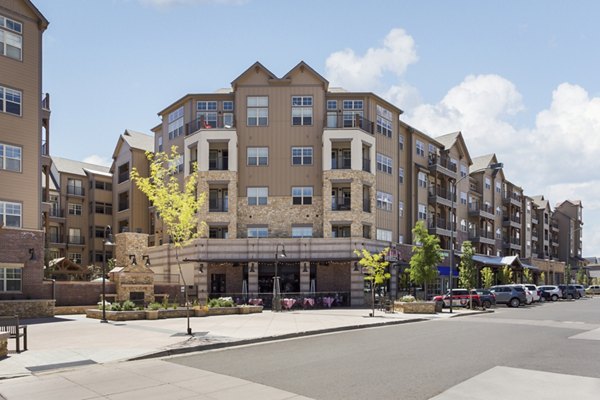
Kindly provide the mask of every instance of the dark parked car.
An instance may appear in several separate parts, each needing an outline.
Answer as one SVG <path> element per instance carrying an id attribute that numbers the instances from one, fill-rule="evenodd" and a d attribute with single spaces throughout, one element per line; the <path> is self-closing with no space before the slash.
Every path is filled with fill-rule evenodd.
<path id="1" fill-rule="evenodd" d="M 494 294 L 491 290 L 485 289 L 475 289 L 475 292 L 478 294 L 483 308 L 491 308 L 492 306 L 496 306 L 496 298 Z"/>
<path id="2" fill-rule="evenodd" d="M 527 299 L 525 290 L 522 286 L 508 285 L 499 285 L 490 287 L 490 291 L 493 292 L 496 298 L 496 304 L 505 304 L 509 307 L 518 307 L 522 304 L 527 304 Z"/>
<path id="3" fill-rule="evenodd" d="M 578 299 L 582 296 L 581 295 L 577 288 L 573 285 L 569 284 L 570 285 L 558 285 L 558 286 L 561 290 L 563 295 L 562 298 L 565 299 Z"/>

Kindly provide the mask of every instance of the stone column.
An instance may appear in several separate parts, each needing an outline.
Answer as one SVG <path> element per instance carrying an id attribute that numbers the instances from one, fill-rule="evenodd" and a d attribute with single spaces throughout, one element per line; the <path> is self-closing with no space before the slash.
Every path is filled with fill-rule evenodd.
<path id="1" fill-rule="evenodd" d="M 208 263 L 200 262 L 198 268 L 194 272 L 194 276 L 195 284 L 197 287 L 197 294 L 198 302 L 201 306 L 208 302 Z"/>
<path id="2" fill-rule="evenodd" d="M 304 261 L 300 262 L 300 289 L 299 287 L 300 292 L 304 293 L 308 293 L 310 289 L 310 262 L 308 261 Z M 306 272 L 303 271 L 306 270 Z"/>
<path id="3" fill-rule="evenodd" d="M 258 262 L 248 262 L 248 292 L 251 297 L 257 294 L 259 290 L 258 283 Z"/>
<path id="4" fill-rule="evenodd" d="M 362 267 L 358 263 L 358 261 L 353 261 L 349 263 L 349 268 L 351 268 L 350 280 L 351 300 L 350 306 L 361 306 L 365 305 L 364 290 L 364 276 L 362 272 Z M 357 269 L 358 271 L 354 270 Z"/>

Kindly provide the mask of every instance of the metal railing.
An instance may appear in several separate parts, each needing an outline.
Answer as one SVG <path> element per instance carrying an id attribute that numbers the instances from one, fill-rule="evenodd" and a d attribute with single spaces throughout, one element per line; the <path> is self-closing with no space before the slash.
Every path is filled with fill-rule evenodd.
<path id="1" fill-rule="evenodd" d="M 235 118 L 231 121 L 226 120 L 223 115 L 217 115 L 217 120 L 207 120 L 203 117 L 197 118 L 186 124 L 186 135 L 189 135 L 201 129 L 231 129 L 235 128 Z"/>
<path id="2" fill-rule="evenodd" d="M 372 135 L 374 131 L 374 126 L 373 122 L 357 114 L 350 118 L 346 117 L 345 119 L 343 114 L 339 114 L 334 117 L 330 116 L 326 118 L 325 123 L 326 128 L 336 128 L 347 129 L 358 128 Z"/>
<path id="3" fill-rule="evenodd" d="M 283 311 L 332 308 L 339 307 L 350 307 L 350 292 L 281 292 L 280 297 Z M 231 297 L 236 305 L 261 305 L 268 309 L 272 308 L 273 298 L 272 289 L 268 292 L 254 293 L 208 293 L 208 299 L 224 297 Z"/>
<path id="4" fill-rule="evenodd" d="M 332 158 L 331 163 L 332 161 L 332 169 L 351 169 L 351 159 L 337 158 Z"/>
<path id="5" fill-rule="evenodd" d="M 487 204 L 481 204 L 477 202 L 474 202 L 469 204 L 468 210 L 471 212 L 480 212 L 482 211 L 490 214 L 494 214 L 494 208 L 491 206 Z"/>
<path id="6" fill-rule="evenodd" d="M 457 165 L 456 163 L 452 163 L 450 159 L 446 157 L 442 157 L 435 155 L 430 155 L 429 160 L 429 166 L 440 166 L 446 169 L 456 173 L 457 171 Z"/>
<path id="7" fill-rule="evenodd" d="M 433 229 L 438 229 L 451 230 L 453 226 L 451 225 L 454 225 L 454 229 L 457 225 L 450 222 L 443 218 L 429 218 L 428 221 L 428 228 Z"/>
<path id="8" fill-rule="evenodd" d="M 215 170 L 224 171 L 228 170 L 228 158 L 227 156 L 223 156 L 215 159 L 209 159 L 209 170 Z"/>
<path id="9" fill-rule="evenodd" d="M 228 212 L 228 200 L 226 199 L 209 199 L 209 212 Z"/>
<path id="10" fill-rule="evenodd" d="M 348 199 L 344 199 L 341 201 L 332 200 L 332 210 L 335 211 L 346 211 L 351 209 L 351 200 L 349 197 Z"/>
<path id="11" fill-rule="evenodd" d="M 56 208 L 50 208 L 50 213 L 48 214 L 52 217 L 60 218 L 64 218 L 64 212 L 62 209 Z"/>
<path id="12" fill-rule="evenodd" d="M 429 194 L 431 197 L 435 196 L 443 198 L 450 201 L 454 201 L 456 204 L 456 194 L 454 194 L 449 190 L 439 187 L 434 187 L 430 186 L 429 189 Z"/>
<path id="13" fill-rule="evenodd" d="M 62 235 L 56 234 L 49 234 L 48 237 L 49 242 L 52 243 L 64 243 L 64 238 Z"/>

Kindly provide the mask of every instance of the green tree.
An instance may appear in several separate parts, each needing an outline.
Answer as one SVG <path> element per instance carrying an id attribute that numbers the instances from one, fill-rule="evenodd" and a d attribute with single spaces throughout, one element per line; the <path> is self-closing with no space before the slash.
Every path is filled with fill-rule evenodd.
<path id="1" fill-rule="evenodd" d="M 390 248 L 385 248 L 380 252 L 372 255 L 368 250 L 364 248 L 360 251 L 355 248 L 354 253 L 359 257 L 361 257 L 359 263 L 362 267 L 364 275 L 364 280 L 370 282 L 372 310 L 371 316 L 375 317 L 375 293 L 378 287 L 386 282 L 392 276 L 386 269 L 390 263 L 385 260 L 385 256 L 388 252 Z"/>
<path id="2" fill-rule="evenodd" d="M 576 275 L 576 279 L 577 283 L 584 285 L 587 285 L 587 275 L 584 268 L 580 267 L 577 272 Z"/>
<path id="3" fill-rule="evenodd" d="M 501 284 L 509 284 L 513 282 L 513 272 L 510 266 L 506 265 L 500 269 L 498 276 L 499 280 Z"/>
<path id="4" fill-rule="evenodd" d="M 539 276 L 539 284 L 542 285 L 546 283 L 545 276 L 545 272 L 541 272 Z"/>
<path id="5" fill-rule="evenodd" d="M 571 283 L 572 275 L 572 271 L 570 266 L 568 265 L 566 265 L 564 269 L 564 283 L 567 284 Z"/>
<path id="6" fill-rule="evenodd" d="M 413 235 L 413 242 L 421 244 L 412 246 L 412 255 L 410 261 L 410 277 L 412 282 L 424 285 L 425 295 L 427 295 L 427 283 L 434 281 L 438 275 L 437 265 L 444 259 L 441 253 L 442 250 L 437 236 L 429 234 L 425 225 L 424 221 L 418 221 L 412 231 Z"/>
<path id="7" fill-rule="evenodd" d="M 484 267 L 481 271 L 482 280 L 482 284 L 484 288 L 488 288 L 492 286 L 494 282 L 494 274 L 491 268 L 489 267 Z"/>
<path id="8" fill-rule="evenodd" d="M 184 293 L 188 319 L 188 334 L 192 334 L 189 325 L 189 306 L 187 290 L 188 285 L 182 272 L 178 250 L 188 241 L 199 236 L 205 225 L 204 221 L 200 222 L 197 216 L 198 211 L 205 201 L 205 193 L 197 194 L 197 188 L 198 176 L 197 167 L 194 163 L 193 171 L 185 178 L 182 186 L 176 174 L 177 170 L 177 161 L 180 156 L 177 152 L 177 146 L 172 146 L 170 155 L 164 152 L 153 153 L 145 152 L 150 164 L 150 172 L 148 177 L 141 176 L 135 167 L 131 172 L 131 179 L 142 193 L 146 195 L 160 217 L 174 247 L 178 268 L 184 287 Z"/>
<path id="9" fill-rule="evenodd" d="M 522 278 L 523 276 L 523 283 L 531 283 L 532 281 L 532 276 L 531 271 L 527 268 L 526 267 L 523 271 Z"/>
<path id="10" fill-rule="evenodd" d="M 477 284 L 477 274 L 478 270 L 473 259 L 474 254 L 475 256 L 475 251 L 470 241 L 465 241 L 462 245 L 462 254 L 460 263 L 458 268 L 459 270 L 459 282 L 460 286 L 465 288 L 469 290 L 469 293 L 471 293 L 471 289 L 475 288 Z M 472 296 L 470 295 L 469 305 L 472 309 Z"/>

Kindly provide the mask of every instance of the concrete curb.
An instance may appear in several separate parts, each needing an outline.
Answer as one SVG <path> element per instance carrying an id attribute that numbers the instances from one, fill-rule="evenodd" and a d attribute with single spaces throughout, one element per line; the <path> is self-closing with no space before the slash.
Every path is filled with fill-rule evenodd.
<path id="1" fill-rule="evenodd" d="M 413 318 L 415 319 L 393 320 L 365 325 L 351 325 L 347 326 L 300 332 L 256 338 L 236 340 L 228 342 L 223 342 L 171 349 L 165 350 L 127 359 L 127 361 L 132 361 L 173 356 L 195 352 L 241 346 L 246 345 L 287 339 L 300 337 L 304 337 L 322 334 L 362 329 L 392 325 L 396 325 L 419 322 L 431 320 L 427 318 Z"/>

